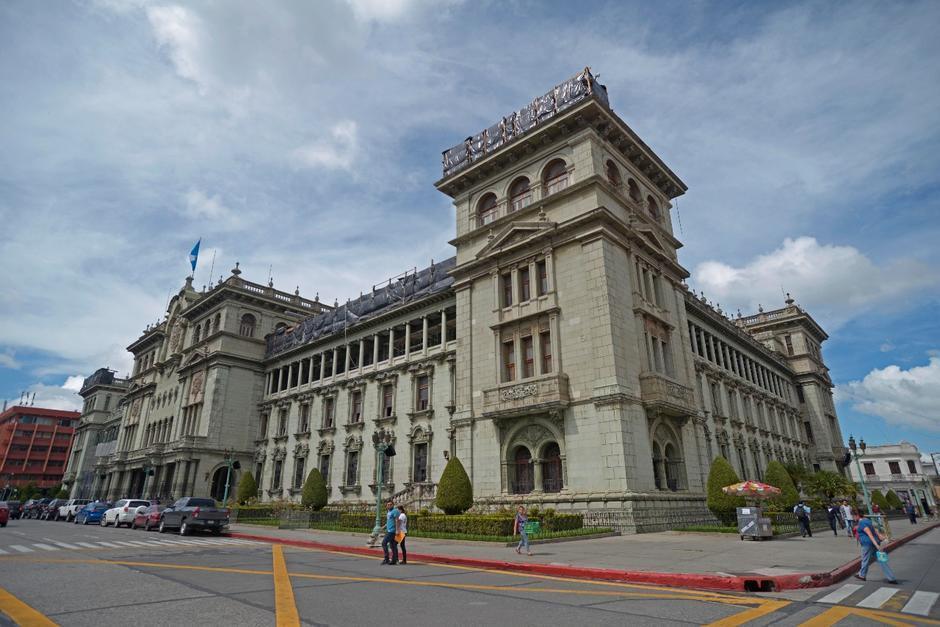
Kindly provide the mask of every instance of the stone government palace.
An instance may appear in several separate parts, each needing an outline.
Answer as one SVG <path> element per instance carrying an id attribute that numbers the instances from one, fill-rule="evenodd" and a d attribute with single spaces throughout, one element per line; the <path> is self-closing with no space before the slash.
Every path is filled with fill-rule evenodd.
<path id="1" fill-rule="evenodd" d="M 708 519 L 704 487 L 712 458 L 723 454 L 743 477 L 760 479 L 771 459 L 840 471 L 844 448 L 821 346 L 828 336 L 809 314 L 788 297 L 783 308 L 732 319 L 687 288 L 688 271 L 679 263 L 670 209 L 687 187 L 609 106 L 606 90 L 587 69 L 445 153 L 438 189 L 452 198 L 456 212 L 455 257 L 398 277 L 345 305 L 332 307 L 243 279 L 237 264 L 228 278 L 197 292 L 190 277 L 170 302 L 164 318 L 127 346 L 134 357 L 133 373 L 125 380 L 102 368 L 85 381 L 80 393 L 86 401 L 65 478 L 73 497 L 145 496 L 170 499 L 194 493 L 223 498 L 229 458 L 240 461 L 231 489 L 247 469 L 255 473 L 261 500 L 297 499 L 308 471 L 318 467 L 326 479 L 331 504 L 361 507 L 376 500 L 376 435 L 391 439 L 399 454 L 383 460 L 383 490 L 412 505 L 430 505 L 447 458 L 457 455 L 469 474 L 480 508 L 524 503 L 578 511 L 627 532 L 656 530 Z"/>

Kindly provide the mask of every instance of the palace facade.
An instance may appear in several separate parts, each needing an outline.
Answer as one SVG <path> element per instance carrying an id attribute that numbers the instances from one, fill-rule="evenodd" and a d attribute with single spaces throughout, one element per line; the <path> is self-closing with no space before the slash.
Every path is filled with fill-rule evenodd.
<path id="1" fill-rule="evenodd" d="M 444 154 L 444 176 L 435 186 L 453 199 L 456 216 L 455 257 L 396 278 L 335 309 L 241 280 L 238 273 L 202 294 L 187 284 L 171 303 L 166 319 L 130 345 L 137 365 L 125 398 L 116 452 L 96 461 L 99 491 L 114 495 L 208 493 L 220 498 L 229 457 L 256 474 L 262 499 L 296 499 L 308 471 L 318 467 L 326 478 L 332 503 L 358 507 L 376 499 L 377 438 L 393 441 L 398 455 L 383 459 L 383 490 L 415 505 L 429 505 L 447 458 L 457 455 L 469 473 L 479 507 L 496 507 L 520 502 L 588 512 L 588 517 L 631 533 L 709 519 L 703 491 L 711 460 L 719 454 L 729 459 L 742 477 L 760 479 L 770 459 L 839 471 L 844 450 L 821 346 L 828 337 L 810 315 L 789 298 L 781 309 L 731 318 L 688 289 L 671 220 L 672 201 L 687 187 L 609 106 L 606 91 L 587 70 Z M 251 333 L 243 333 L 246 314 L 254 320 Z"/>

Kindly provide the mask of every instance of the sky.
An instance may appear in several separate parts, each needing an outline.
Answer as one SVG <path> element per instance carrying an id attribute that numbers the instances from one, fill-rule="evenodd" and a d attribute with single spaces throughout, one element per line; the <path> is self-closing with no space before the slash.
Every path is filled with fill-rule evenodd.
<path id="1" fill-rule="evenodd" d="M 875 444 L 911 440 L 924 451 L 940 452 L 940 122 L 940 2 L 506 2 L 443 0 L 206 1 L 88 0 L 45 3 L 12 0 L 0 4 L 0 147 L 0 396 L 15 403 L 26 390 L 41 406 L 78 408 L 81 379 L 103 365 L 125 374 L 132 363 L 125 347 L 164 313 L 169 296 L 183 285 L 192 244 L 203 239 L 195 286 L 217 281 L 238 262 L 245 278 L 333 303 L 351 298 L 399 272 L 453 255 L 454 211 L 449 199 L 435 190 L 442 152 L 589 65 L 608 88 L 612 107 L 690 187 L 671 212 L 691 286 L 727 312 L 780 308 L 788 291 L 831 335 L 822 348 L 831 371 L 843 433 Z"/>

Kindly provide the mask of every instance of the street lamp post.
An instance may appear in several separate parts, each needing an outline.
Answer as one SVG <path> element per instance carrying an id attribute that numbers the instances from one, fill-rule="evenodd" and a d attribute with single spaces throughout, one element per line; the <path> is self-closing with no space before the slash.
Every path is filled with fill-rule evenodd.
<path id="1" fill-rule="evenodd" d="M 240 469 L 240 463 L 234 460 L 234 451 L 230 449 L 226 451 L 227 472 L 223 500 L 223 505 L 227 502 L 230 489 L 232 471 Z"/>
<path id="2" fill-rule="evenodd" d="M 862 438 L 857 446 L 854 437 L 850 435 L 849 442 L 849 447 L 856 464 L 857 469 L 859 476 L 859 480 L 862 486 L 864 496 L 869 515 L 873 514 L 870 496 L 865 482 L 864 477 L 859 460 L 865 454 L 866 444 Z"/>
<path id="3" fill-rule="evenodd" d="M 393 437 L 392 433 L 382 428 L 372 433 L 372 440 L 376 450 L 376 518 L 375 525 L 370 536 L 369 545 L 374 546 L 382 532 L 383 528 L 382 499 L 382 490 L 384 483 L 383 471 L 384 467 L 383 461 L 383 457 L 390 457 L 395 456 L 396 452 L 392 443 Z"/>

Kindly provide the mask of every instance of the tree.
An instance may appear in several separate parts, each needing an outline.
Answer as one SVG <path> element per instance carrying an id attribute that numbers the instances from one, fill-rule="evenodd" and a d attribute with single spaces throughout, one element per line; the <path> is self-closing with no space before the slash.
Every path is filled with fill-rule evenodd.
<path id="1" fill-rule="evenodd" d="M 799 493 L 793 482 L 790 474 L 785 466 L 779 462 L 774 460 L 768 464 L 764 477 L 766 483 L 780 489 L 782 494 L 769 500 L 770 509 L 778 511 L 791 511 L 799 499 Z"/>
<path id="2" fill-rule="evenodd" d="M 724 457 L 718 456 L 712 463 L 707 482 L 707 506 L 722 523 L 728 525 L 734 524 L 736 517 L 736 508 L 744 506 L 745 502 L 743 497 L 724 494 L 722 488 L 739 482 L 739 478 L 730 463 Z"/>
<path id="3" fill-rule="evenodd" d="M 904 504 L 900 498 L 893 490 L 889 490 L 885 496 L 887 502 L 891 510 L 897 510 L 901 509 Z"/>
<path id="4" fill-rule="evenodd" d="M 436 506 L 448 514 L 461 514 L 467 511 L 473 504 L 472 484 L 462 464 L 457 457 L 453 455 L 446 465 L 437 487 L 437 495 L 435 501 Z"/>
<path id="5" fill-rule="evenodd" d="M 69 492 L 65 489 L 61 489 L 56 493 L 55 498 L 60 499 L 67 499 L 69 496 Z"/>
<path id="6" fill-rule="evenodd" d="M 852 497 L 855 493 L 855 488 L 854 484 L 838 473 L 830 471 L 819 471 L 807 477 L 804 485 L 806 492 L 824 501 L 830 501 L 836 497 Z"/>
<path id="7" fill-rule="evenodd" d="M 789 475 L 792 482 L 798 492 L 802 491 L 805 486 L 804 482 L 812 474 L 805 466 L 799 463 L 789 462 L 783 465 Z"/>
<path id="8" fill-rule="evenodd" d="M 880 490 L 874 490 L 870 495 L 872 506 L 876 505 L 880 508 L 882 512 L 888 512 L 890 509 L 889 505 L 885 497 Z"/>
<path id="9" fill-rule="evenodd" d="M 237 493 L 237 502 L 240 504 L 246 504 L 257 497 L 257 485 L 252 473 L 248 471 L 243 474 L 243 475 L 239 483 Z"/>
<path id="10" fill-rule="evenodd" d="M 301 503 L 303 507 L 315 510 L 320 510 L 327 504 L 328 498 L 328 494 L 324 478 L 318 469 L 314 468 L 308 475 L 302 489 Z"/>

